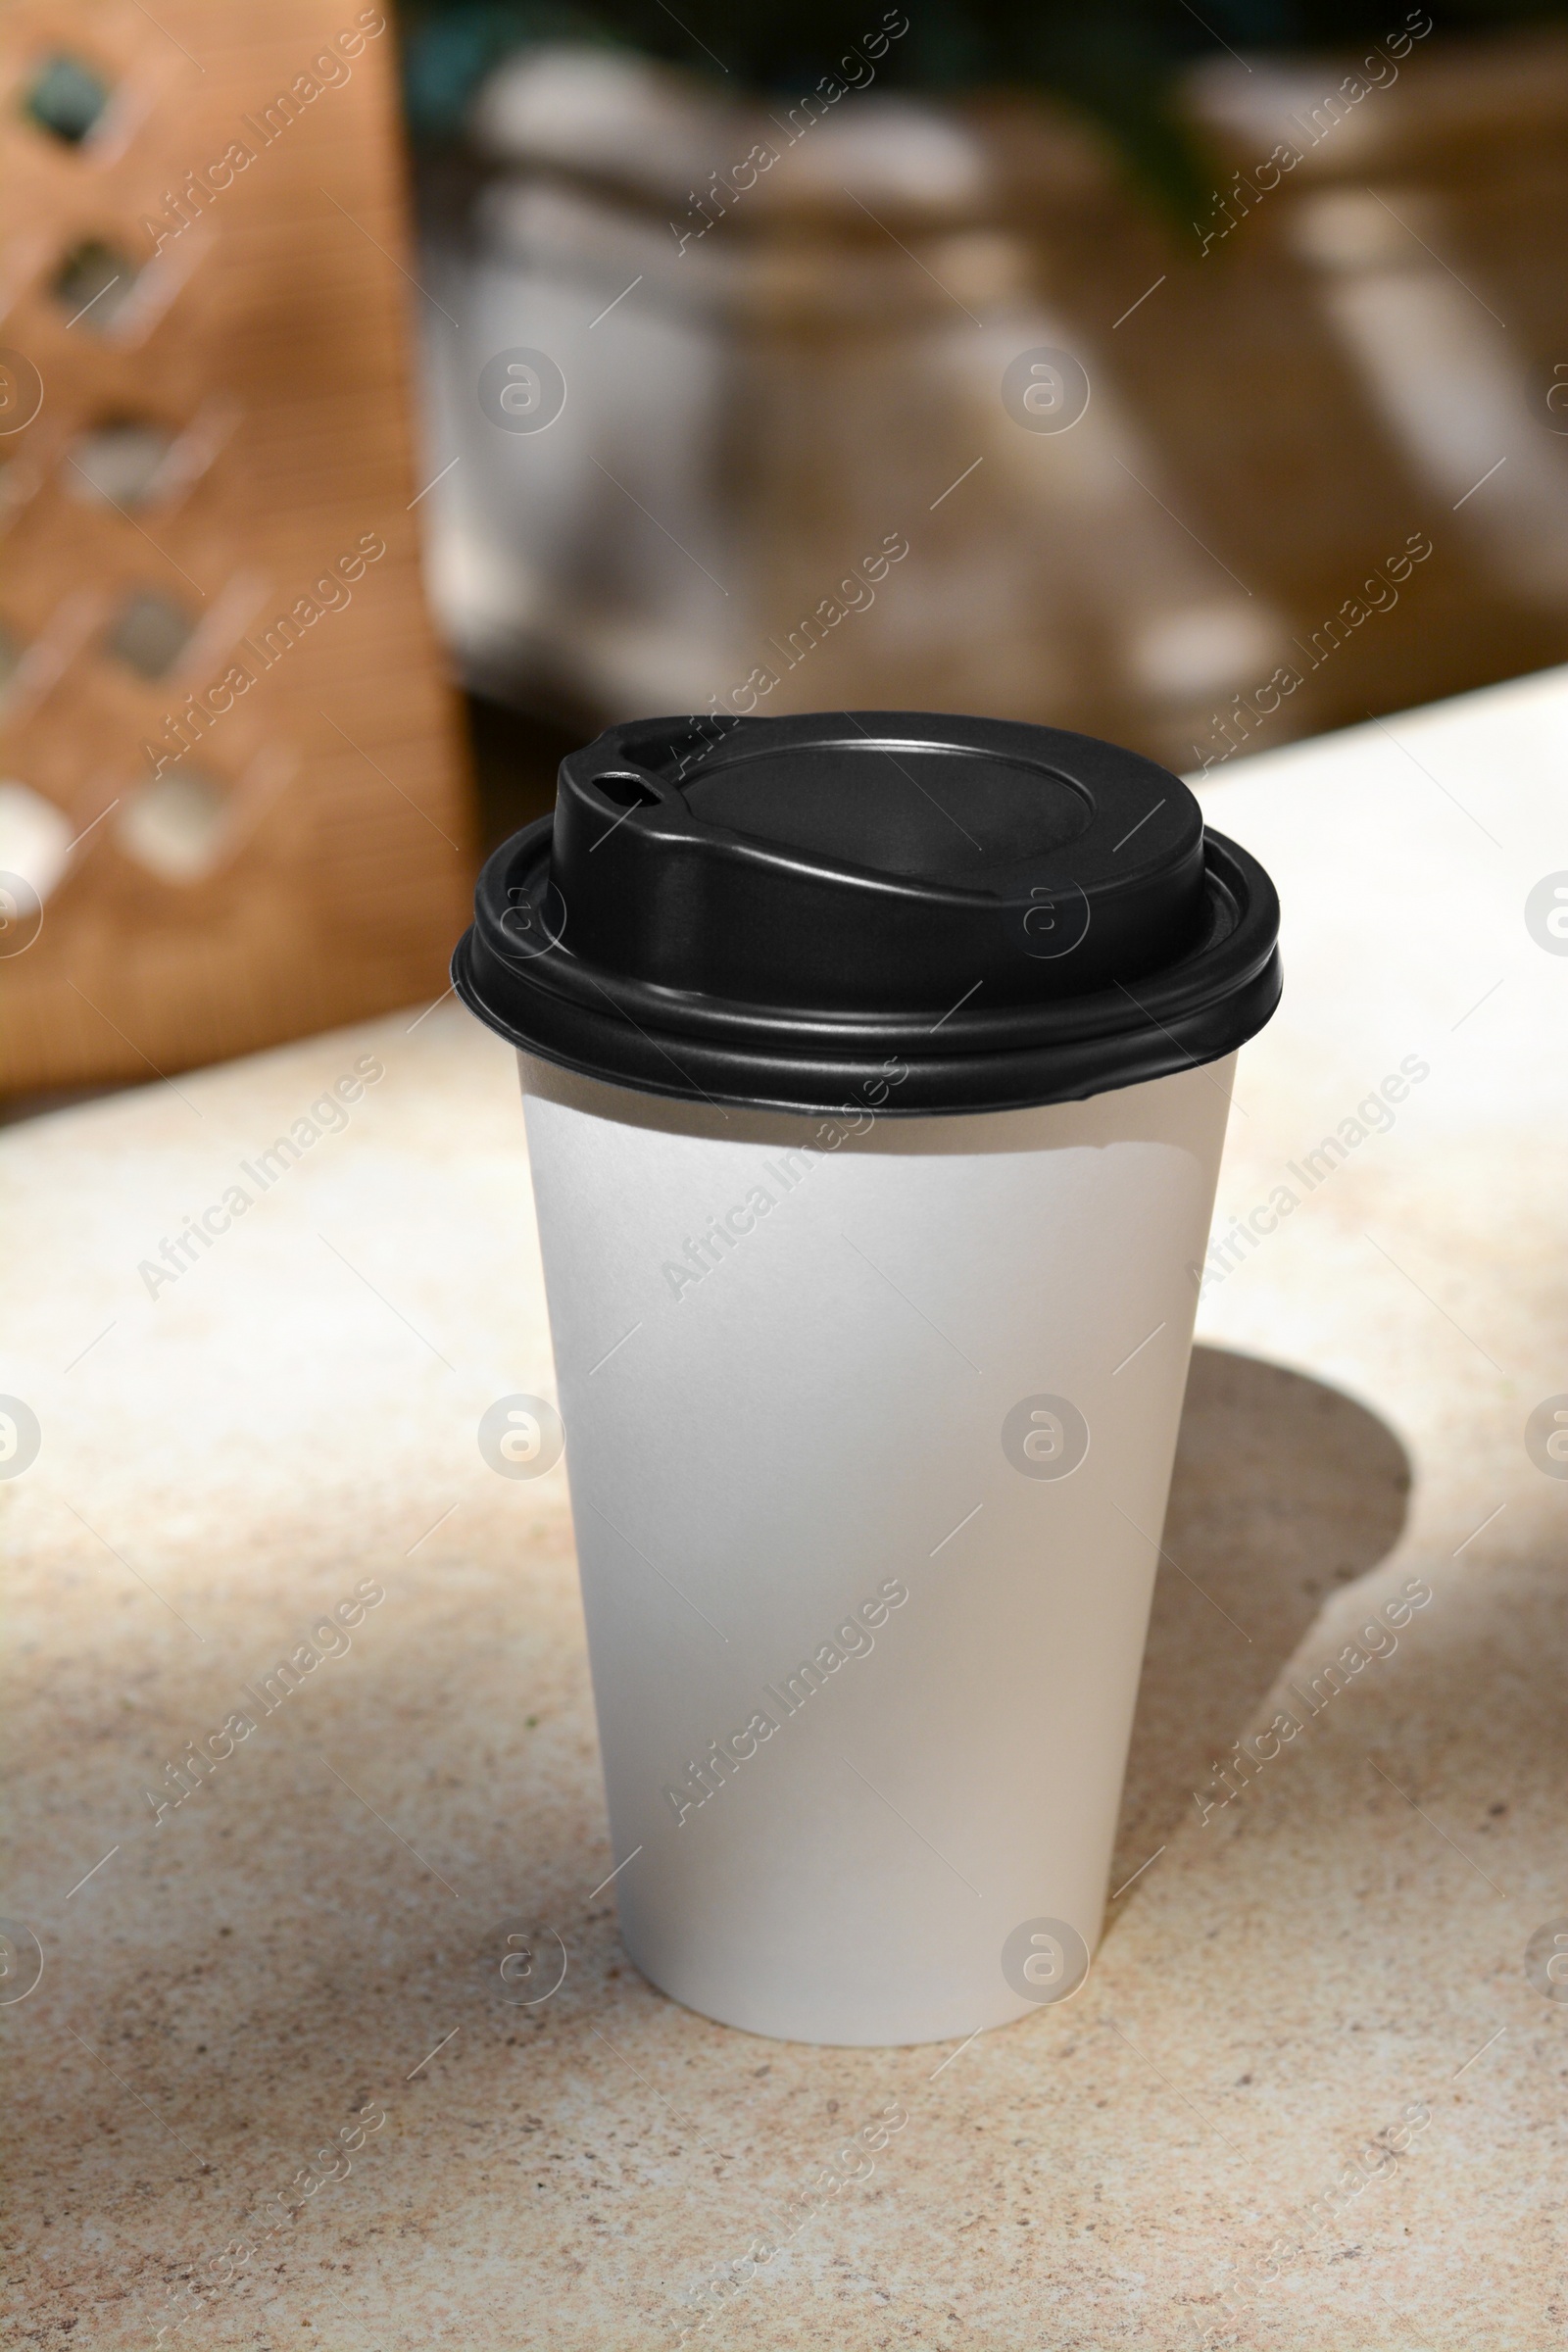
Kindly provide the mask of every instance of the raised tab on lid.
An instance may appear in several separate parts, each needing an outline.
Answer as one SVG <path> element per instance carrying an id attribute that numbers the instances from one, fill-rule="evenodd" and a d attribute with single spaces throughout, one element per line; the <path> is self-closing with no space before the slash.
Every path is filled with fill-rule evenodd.
<path id="1" fill-rule="evenodd" d="M 1196 802 L 1179 781 L 1148 760 L 1083 737 L 1000 721 L 869 712 L 737 721 L 693 746 L 690 721 L 640 722 L 614 729 L 563 764 L 550 874 L 568 910 L 564 946 L 591 964 L 647 983 L 788 1010 L 946 1009 L 962 991 L 983 984 L 993 1004 L 1024 1004 L 1138 978 L 1195 936 L 1202 915 L 1202 827 Z"/>

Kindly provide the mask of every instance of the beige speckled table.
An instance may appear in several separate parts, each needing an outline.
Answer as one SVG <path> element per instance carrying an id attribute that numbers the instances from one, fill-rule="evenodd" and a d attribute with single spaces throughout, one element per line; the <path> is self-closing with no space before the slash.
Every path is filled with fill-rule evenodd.
<path id="1" fill-rule="evenodd" d="M 0 1486 L 8 1544 L 10 1844 L 3 1874 L 9 2342 L 144 2346 L 521 2347 L 673 2352 L 685 2329 L 717 2346 L 1167 2347 L 1555 2347 L 1568 2316 L 1561 2234 L 1568 2017 L 1526 1946 L 1568 1911 L 1563 1827 L 1567 1485 L 1531 1458 L 1526 1418 L 1568 1386 L 1563 1052 L 1568 960 L 1530 935 L 1526 894 L 1568 859 L 1561 777 L 1568 685 L 1557 676 L 1268 757 L 1208 780 L 1208 808 L 1278 874 L 1286 908 L 1286 1004 L 1243 1057 L 1217 1233 L 1237 1236 L 1206 1286 L 1124 1814 L 1109 1932 L 1079 1998 L 961 2045 L 860 2053 L 768 2042 L 706 2023 L 652 1991 L 619 1957 L 564 1478 L 500 1480 L 474 1443 L 487 1404 L 552 1381 L 512 1058 L 451 1004 L 21 1127 L 2 1146 L 12 1255 L 0 1385 L 38 1416 L 38 1458 Z M 532 1934 L 534 2005 L 503 1997 L 507 1932 Z M 138 1270 L 207 1211 L 209 1239 L 167 1283 Z M 265 1191 L 241 1170 L 286 1131 L 302 1140 Z M 174 1803 L 186 1742 L 233 1748 Z M 1301 1729 L 1236 1763 L 1236 1741 L 1293 1708 Z M 1388 1075 L 1420 1064 L 1389 1124 L 1366 1104 Z M 886 2142 L 855 2180 L 834 2153 L 867 2127 Z"/>

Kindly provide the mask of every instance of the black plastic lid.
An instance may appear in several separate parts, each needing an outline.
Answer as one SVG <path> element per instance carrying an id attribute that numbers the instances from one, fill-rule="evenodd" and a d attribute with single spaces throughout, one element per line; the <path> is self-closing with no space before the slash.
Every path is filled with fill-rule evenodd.
<path id="1" fill-rule="evenodd" d="M 1155 762 L 1089 737 L 1029 724 L 923 713 L 858 711 L 776 718 L 652 718 L 613 727 L 562 762 L 555 814 L 514 836 L 487 860 L 452 969 L 457 993 L 491 1028 L 542 1057 L 622 1087 L 716 1102 L 821 1111 L 874 1099 L 884 1116 L 997 1109 L 1077 1099 L 1220 1058 L 1265 1024 L 1280 997 L 1276 893 L 1255 859 L 1204 826 L 1192 792 Z"/>

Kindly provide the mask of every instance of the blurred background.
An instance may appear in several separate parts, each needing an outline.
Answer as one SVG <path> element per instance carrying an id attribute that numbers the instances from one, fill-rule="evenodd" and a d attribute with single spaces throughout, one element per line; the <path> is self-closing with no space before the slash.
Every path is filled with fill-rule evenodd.
<path id="1" fill-rule="evenodd" d="M 561 753 L 610 721 L 645 711 L 906 707 L 999 713 L 1114 737 L 1187 773 L 1568 658 L 1568 24 L 1561 9 L 1114 0 L 1103 6 L 663 1 L 410 0 L 402 14 L 320 0 L 14 0 L 0 20 L 0 1084 L 11 1116 L 439 996 L 482 851 L 550 807 Z"/>

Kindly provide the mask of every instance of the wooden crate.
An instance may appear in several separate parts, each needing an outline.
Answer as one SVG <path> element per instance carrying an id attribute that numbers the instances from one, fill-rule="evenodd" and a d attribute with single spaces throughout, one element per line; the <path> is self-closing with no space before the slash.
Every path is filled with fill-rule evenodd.
<path id="1" fill-rule="evenodd" d="M 454 708 L 421 598 L 409 378 L 409 308 L 424 299 L 411 277 L 393 108 L 393 33 L 381 11 L 345 0 L 163 0 L 156 22 L 130 0 L 18 0 L 0 18 L 0 198 L 10 229 L 0 256 L 0 526 L 8 535 L 0 593 L 0 772 L 58 811 L 72 846 L 30 945 L 13 919 L 0 965 L 0 1087 L 19 1091 L 175 1070 L 440 993 L 471 883 L 470 818 Z"/>

